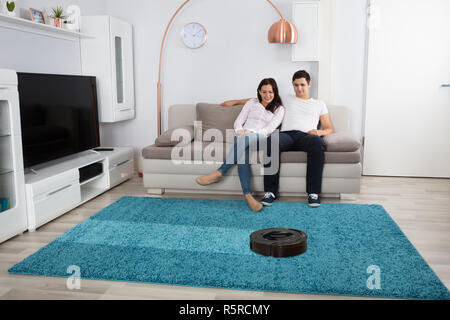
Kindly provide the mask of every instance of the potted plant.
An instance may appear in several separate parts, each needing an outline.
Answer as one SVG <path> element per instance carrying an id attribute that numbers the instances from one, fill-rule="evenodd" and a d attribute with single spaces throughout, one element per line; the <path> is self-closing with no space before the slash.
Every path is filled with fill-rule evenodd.
<path id="1" fill-rule="evenodd" d="M 14 12 L 15 8 L 15 3 L 14 1 L 8 2 L 7 0 L 6 4 L 7 10 L 7 14 L 8 16 L 12 16 L 12 17 L 16 16 L 16 13 Z"/>
<path id="2" fill-rule="evenodd" d="M 63 8 L 59 6 L 55 7 L 57 8 L 52 8 L 53 13 L 50 17 L 54 19 L 54 26 L 60 28 L 62 28 L 62 23 L 64 18 L 65 20 L 66 16 L 63 15 Z"/>

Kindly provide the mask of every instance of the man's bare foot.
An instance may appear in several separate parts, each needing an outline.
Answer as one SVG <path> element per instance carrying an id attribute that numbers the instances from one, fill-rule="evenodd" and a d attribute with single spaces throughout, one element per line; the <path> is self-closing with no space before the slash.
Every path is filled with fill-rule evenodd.
<path id="1" fill-rule="evenodd" d="M 221 172 L 217 170 L 218 171 L 213 172 L 213 173 L 196 178 L 196 182 L 199 184 L 204 186 L 207 185 L 218 182 L 221 178 L 222 176 Z"/>
<path id="2" fill-rule="evenodd" d="M 244 197 L 248 204 L 250 208 L 254 211 L 259 212 L 263 207 L 263 205 L 261 203 L 254 199 L 254 197 L 250 194 L 245 194 Z"/>

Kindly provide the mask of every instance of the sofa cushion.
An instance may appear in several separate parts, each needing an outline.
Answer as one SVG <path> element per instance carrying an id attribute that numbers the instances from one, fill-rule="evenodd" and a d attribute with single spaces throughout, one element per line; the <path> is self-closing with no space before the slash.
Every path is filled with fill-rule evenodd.
<path id="1" fill-rule="evenodd" d="M 189 144 L 194 138 L 194 125 L 185 126 L 178 128 L 169 129 L 155 139 L 155 145 L 159 147 L 165 147 L 178 145 L 183 146 Z M 176 129 L 177 130 L 176 135 L 172 135 Z"/>
<path id="2" fill-rule="evenodd" d="M 360 150 L 352 152 L 331 152 L 325 151 L 325 163 L 360 163 L 361 158 Z M 286 152 L 281 152 L 281 163 L 307 163 L 307 153 L 302 151 L 290 151 Z"/>
<path id="3" fill-rule="evenodd" d="M 360 147 L 360 142 L 355 138 L 349 134 L 344 132 L 335 133 L 322 137 L 326 145 L 326 150 L 329 152 L 352 152 L 358 150 Z"/>
<path id="4" fill-rule="evenodd" d="M 231 107 L 223 107 L 219 105 L 215 104 L 201 103 L 196 104 L 196 120 L 202 122 L 202 128 L 201 132 L 196 132 L 195 137 L 196 141 L 199 137 L 200 133 L 202 138 L 201 140 L 206 141 L 224 142 L 226 139 L 226 129 L 234 130 L 234 122 L 237 117 L 241 111 L 244 105 L 238 105 Z M 221 132 L 221 136 L 216 137 L 208 136 L 210 137 L 205 136 L 205 131 L 209 129 L 217 129 Z"/>
<path id="5" fill-rule="evenodd" d="M 227 153 L 233 145 L 229 143 L 198 141 L 193 141 L 188 149 L 180 148 L 168 147 L 160 147 L 153 145 L 146 147 L 142 150 L 142 155 L 144 159 L 161 159 L 172 160 L 172 152 L 178 152 L 178 159 L 183 160 L 219 161 L 224 161 Z M 359 163 L 361 159 L 360 149 L 352 152 L 325 152 L 325 163 Z M 281 153 L 281 163 L 307 163 L 307 153 L 302 151 L 290 151 Z M 188 150 L 190 154 L 182 154 Z"/>
<path id="6" fill-rule="evenodd" d="M 159 147 L 155 144 L 147 147 L 142 150 L 142 155 L 144 159 L 161 159 L 172 160 L 172 152 L 176 153 L 176 157 L 175 160 L 197 160 L 206 161 L 211 160 L 224 161 L 226 154 L 230 149 L 233 144 L 219 142 L 193 141 L 188 148 L 175 148 L 171 146 L 163 147 Z M 185 154 L 185 152 L 189 152 L 189 154 Z"/>

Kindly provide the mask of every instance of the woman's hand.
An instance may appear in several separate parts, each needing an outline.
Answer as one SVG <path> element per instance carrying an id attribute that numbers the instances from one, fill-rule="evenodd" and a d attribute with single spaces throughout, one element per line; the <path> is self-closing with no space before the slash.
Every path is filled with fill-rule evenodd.
<path id="1" fill-rule="evenodd" d="M 238 136 L 239 137 L 240 137 L 247 133 L 250 133 L 250 131 L 246 129 L 244 130 L 238 130 L 237 134 Z"/>
<path id="2" fill-rule="evenodd" d="M 320 136 L 319 131 L 321 130 L 314 129 L 312 130 L 311 130 L 307 132 L 308 134 Z"/>

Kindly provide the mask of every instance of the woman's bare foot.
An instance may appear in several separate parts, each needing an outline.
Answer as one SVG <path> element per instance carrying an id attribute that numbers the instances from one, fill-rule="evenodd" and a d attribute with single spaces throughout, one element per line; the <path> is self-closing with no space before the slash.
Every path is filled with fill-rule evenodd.
<path id="1" fill-rule="evenodd" d="M 254 197 L 250 194 L 245 194 L 244 197 L 248 204 L 250 208 L 254 211 L 259 212 L 263 207 L 263 205 L 261 203 L 254 199 Z"/>
<path id="2" fill-rule="evenodd" d="M 204 186 L 207 185 L 218 182 L 221 178 L 222 176 L 221 172 L 217 170 L 218 171 L 213 172 L 213 173 L 196 178 L 196 182 L 199 184 Z"/>

